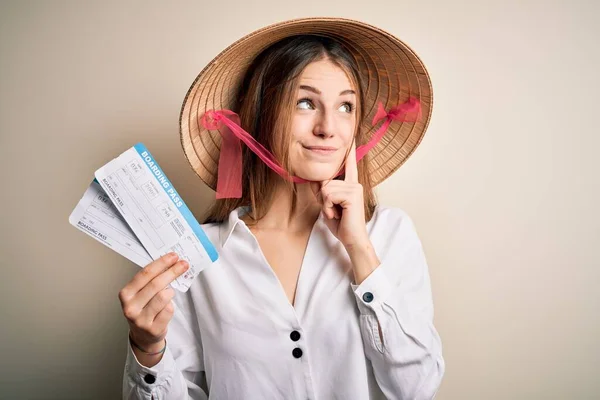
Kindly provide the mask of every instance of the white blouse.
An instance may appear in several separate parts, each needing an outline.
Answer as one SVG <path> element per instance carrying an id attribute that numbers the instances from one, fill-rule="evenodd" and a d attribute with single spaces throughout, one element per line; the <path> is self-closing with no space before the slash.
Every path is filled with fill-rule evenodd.
<path id="1" fill-rule="evenodd" d="M 367 226 L 369 237 L 382 264 L 359 285 L 354 285 L 351 263 L 343 246 L 331 233 L 320 215 L 310 235 L 297 284 L 294 307 L 289 301 L 280 282 L 267 262 L 254 235 L 240 218 L 248 208 L 235 209 L 223 223 L 201 225 L 219 253 L 219 260 L 199 274 L 187 293 L 176 292 L 175 312 L 167 333 L 167 348 L 160 362 L 151 369 L 140 365 L 129 345 L 123 382 L 123 399 L 255 399 L 259 400 L 306 399 L 324 400 L 343 399 L 432 399 L 437 391 L 445 369 L 440 338 L 433 324 L 433 307 L 428 269 L 422 246 L 410 217 L 401 209 L 378 206 Z M 382 330 L 381 341 L 378 324 Z"/>

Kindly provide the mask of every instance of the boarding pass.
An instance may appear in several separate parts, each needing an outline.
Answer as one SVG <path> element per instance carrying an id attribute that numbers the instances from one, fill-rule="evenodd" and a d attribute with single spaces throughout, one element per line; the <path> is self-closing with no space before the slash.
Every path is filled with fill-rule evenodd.
<path id="1" fill-rule="evenodd" d="M 173 251 L 189 263 L 190 268 L 171 284 L 174 288 L 186 292 L 198 273 L 218 259 L 216 249 L 147 148 L 143 144 L 139 143 L 96 171 L 94 180 L 73 212 L 70 217 L 71 224 L 113 249 L 140 266 L 144 266 L 166 254 Z"/>

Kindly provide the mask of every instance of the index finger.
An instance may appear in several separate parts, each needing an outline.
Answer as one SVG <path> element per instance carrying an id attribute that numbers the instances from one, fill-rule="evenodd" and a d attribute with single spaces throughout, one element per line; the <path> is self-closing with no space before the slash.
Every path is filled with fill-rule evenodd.
<path id="1" fill-rule="evenodd" d="M 345 177 L 344 181 L 352 183 L 358 183 L 358 172 L 356 156 L 356 145 L 355 141 L 353 141 L 349 154 L 346 160 L 345 167 Z"/>
<path id="2" fill-rule="evenodd" d="M 129 291 L 131 289 L 131 295 L 135 294 L 143 288 L 153 279 L 175 263 L 179 258 L 177 254 L 173 252 L 165 255 L 149 264 L 136 274 L 130 283 Z"/>

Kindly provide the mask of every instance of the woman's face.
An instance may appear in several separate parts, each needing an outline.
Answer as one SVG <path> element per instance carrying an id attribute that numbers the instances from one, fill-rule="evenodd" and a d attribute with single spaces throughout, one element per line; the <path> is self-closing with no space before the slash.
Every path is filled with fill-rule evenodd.
<path id="1" fill-rule="evenodd" d="M 296 98 L 296 105 L 292 120 L 290 149 L 289 154 L 293 174 L 302 178 L 313 181 L 322 181 L 330 178 L 336 174 L 344 161 L 344 157 L 352 142 L 355 131 L 357 96 L 351 83 L 343 70 L 327 59 L 310 63 L 300 75 L 299 89 Z"/>

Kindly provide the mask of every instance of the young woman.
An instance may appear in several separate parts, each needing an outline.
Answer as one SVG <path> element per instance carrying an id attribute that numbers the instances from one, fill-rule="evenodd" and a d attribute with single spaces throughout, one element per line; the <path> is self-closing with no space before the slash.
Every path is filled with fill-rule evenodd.
<path id="1" fill-rule="evenodd" d="M 131 331 L 123 384 L 123 398 L 142 399 L 361 399 L 431 399 L 437 391 L 444 372 L 440 339 L 433 324 L 433 308 L 428 270 L 422 246 L 409 216 L 400 209 L 377 205 L 372 187 L 396 169 L 414 149 L 425 130 L 430 111 L 430 96 L 425 85 L 397 108 L 378 117 L 387 125 L 373 133 L 365 114 L 373 115 L 377 101 L 406 98 L 406 87 L 379 84 L 374 93 L 374 79 L 389 79 L 390 67 L 406 61 L 383 44 L 400 42 L 386 33 L 356 21 L 333 19 L 312 19 L 286 22 L 260 31 L 237 43 L 230 51 L 254 52 L 250 65 L 229 72 L 244 79 L 219 79 L 235 57 L 222 53 L 210 67 L 201 74 L 186 97 L 182 118 L 182 137 L 187 156 L 199 175 L 216 190 L 218 198 L 202 227 L 219 252 L 219 261 L 201 272 L 187 293 L 176 292 L 167 285 L 188 269 L 187 263 L 170 253 L 139 271 L 118 294 Z M 222 136 L 218 166 L 200 155 L 217 128 Z M 391 55 L 386 67 L 366 62 L 370 42 Z M 228 103 L 236 112 L 190 112 L 190 103 L 198 106 Z M 220 96 L 209 96 L 201 90 L 217 82 L 223 86 Z M 407 121 L 409 135 L 396 126 L 397 121 Z M 184 116 L 199 120 L 192 130 Z M 380 158 L 367 153 L 379 148 Z M 413 148 L 401 150 L 407 142 Z"/>

